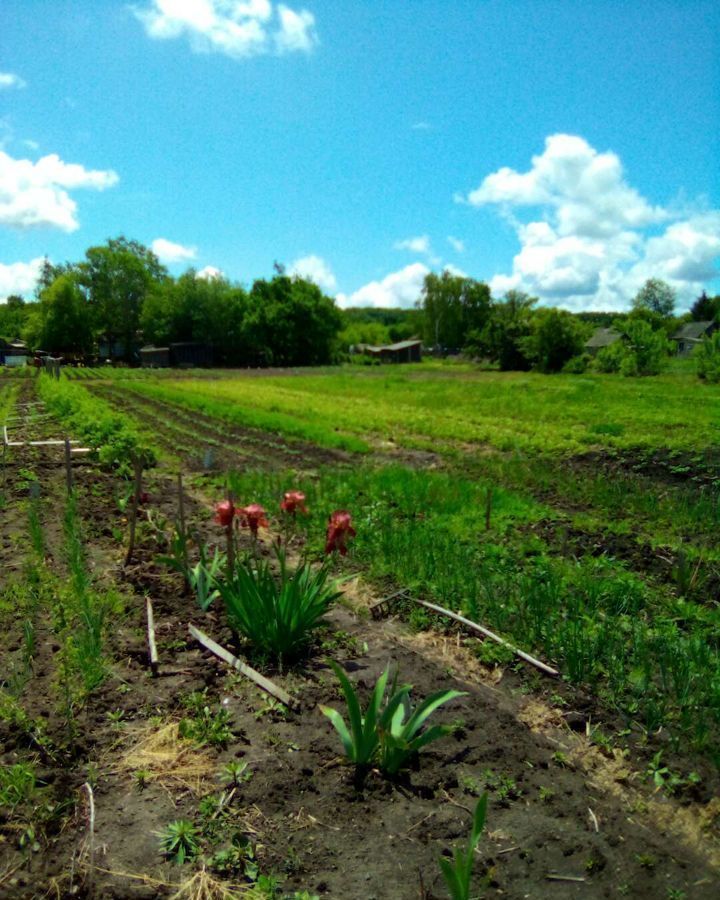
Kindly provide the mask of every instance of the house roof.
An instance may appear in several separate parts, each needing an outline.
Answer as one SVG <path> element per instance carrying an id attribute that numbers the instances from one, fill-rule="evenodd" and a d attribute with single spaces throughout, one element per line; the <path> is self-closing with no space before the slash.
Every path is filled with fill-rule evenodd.
<path id="1" fill-rule="evenodd" d="M 592 336 L 585 343 L 585 348 L 600 348 L 608 346 L 614 343 L 622 337 L 620 332 L 613 328 L 603 328 L 601 327 L 596 329 Z"/>
<path id="2" fill-rule="evenodd" d="M 408 340 L 399 342 L 382 347 L 382 349 L 393 351 L 398 351 L 408 349 L 419 345 L 423 342 L 420 340 Z"/>
<path id="3" fill-rule="evenodd" d="M 693 321 L 685 324 L 673 335 L 671 339 L 676 340 L 700 340 L 709 333 L 710 330 L 715 323 L 712 321 Z"/>

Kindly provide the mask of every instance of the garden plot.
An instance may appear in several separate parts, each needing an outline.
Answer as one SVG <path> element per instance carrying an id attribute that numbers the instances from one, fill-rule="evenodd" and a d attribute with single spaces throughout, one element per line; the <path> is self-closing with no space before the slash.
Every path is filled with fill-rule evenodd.
<path id="1" fill-rule="evenodd" d="M 454 631 L 413 633 L 399 618 L 370 622 L 362 609 L 382 598 L 390 561 L 417 551 L 423 523 L 444 494 L 453 503 L 452 482 L 402 481 L 405 498 L 387 493 L 400 476 L 387 473 L 383 494 L 373 476 L 294 471 L 293 476 L 246 474 L 233 481 L 238 503 L 265 502 L 271 528 L 236 530 L 238 556 L 272 560 L 273 538 L 289 539 L 291 551 L 322 558 L 327 514 L 343 499 L 358 497 L 350 555 L 334 563 L 333 575 L 362 575 L 346 585 L 346 600 L 333 606 L 295 664 L 265 657 L 235 633 L 217 600 L 204 613 L 181 577 L 157 557 L 183 555 L 173 537 L 179 502 L 175 475 L 162 465 L 145 473 L 137 546 L 131 564 L 125 567 L 129 484 L 100 471 L 77 473 L 75 512 L 69 515 L 62 467 L 46 477 L 37 507 L 20 491 L 13 495 L 16 561 L 43 574 L 40 609 L 48 603 L 46 653 L 36 664 L 23 635 L 34 603 L 1 609 L 11 639 L 3 654 L 18 672 L 28 656 L 28 681 L 7 700 L 8 684 L 3 684 L 3 765 L 35 768 L 4 820 L 0 884 L 11 898 L 92 891 L 103 897 L 189 896 L 211 878 L 233 897 L 447 897 L 437 857 L 466 845 L 477 800 L 488 793 L 487 823 L 475 857 L 472 891 L 490 896 L 717 896 L 717 852 L 713 837 L 713 776 L 703 768 L 699 786 L 669 746 L 650 774 L 649 753 L 601 741 L 596 715 L 602 712 L 588 692 L 477 657 L 476 642 Z M 349 715 L 328 658 L 339 662 L 364 702 L 389 661 L 412 686 L 415 703 L 440 690 L 464 692 L 439 708 L 428 723 L 454 727 L 389 778 L 374 759 L 361 784 L 321 706 Z M 73 670 L 72 633 L 57 620 L 58 581 L 106 598 L 100 681 Z M 226 533 L 212 517 L 228 486 L 211 475 L 185 481 L 184 509 L 193 565 L 202 544 L 209 555 L 224 550 Z M 296 699 L 300 709 L 289 711 L 201 648 L 188 635 L 190 621 L 254 665 Z M 543 511 L 498 491 L 490 523 L 494 539 L 514 531 L 518 516 L 542 516 Z M 277 506 L 284 489 L 304 488 L 311 515 L 284 523 Z M 146 635 L 145 596 L 153 602 L 160 674 L 150 671 Z M 467 538 L 448 522 L 450 540 L 437 546 L 439 555 Z M 94 833 L 90 843 L 86 782 L 94 789 Z M 408 543 L 390 544 L 392 531 L 402 537 L 409 522 L 416 523 Z M 69 674 L 73 689 L 68 706 L 64 685 Z M 177 863 L 179 844 L 186 847 L 187 862 Z M 78 596 L 64 602 L 71 614 Z M 671 776 L 687 783 L 670 788 Z M 409 569 L 394 576 L 407 583 Z"/>

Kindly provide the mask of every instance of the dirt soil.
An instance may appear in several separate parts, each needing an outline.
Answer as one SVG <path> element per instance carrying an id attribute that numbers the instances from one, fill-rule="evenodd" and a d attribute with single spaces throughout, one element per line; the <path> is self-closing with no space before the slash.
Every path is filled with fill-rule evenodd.
<path id="1" fill-rule="evenodd" d="M 125 521 L 116 499 L 125 491 L 113 476 L 76 461 L 75 482 L 95 582 L 120 589 L 125 608 L 107 631 L 112 673 L 78 713 L 79 737 L 68 742 L 58 704 L 56 654 L 51 621 L 44 620 L 32 680 L 20 698 L 26 714 L 42 722 L 55 750 L 47 752 L 13 722 L 0 718 L 0 761 L 5 765 L 28 760 L 36 765 L 42 794 L 49 802 L 70 801 L 62 816 L 36 835 L 37 848 L 18 846 L 18 822 L 5 808 L 0 814 L 0 896 L 9 900 L 57 897 L 170 898 L 199 867 L 171 865 L 159 852 L 157 832 L 180 818 L 195 823 L 206 856 L 249 845 L 261 872 L 281 878 L 281 897 L 297 891 L 345 900 L 411 900 L 447 897 L 436 860 L 465 842 L 478 793 L 489 790 L 487 827 L 475 856 L 475 893 L 506 898 L 716 898 L 720 892 L 720 805 L 713 798 L 717 781 L 697 799 L 656 794 L 631 752 L 597 750 L 566 710 L 581 709 L 580 722 L 597 721 L 588 700 L 565 685 L 540 680 L 535 673 L 484 668 L 457 636 L 411 633 L 400 620 L 370 621 L 365 608 L 379 597 L 363 580 L 348 583 L 345 603 L 335 607 L 304 664 L 283 674 L 264 670 L 299 702 L 298 711 L 287 711 L 188 637 L 189 621 L 235 652 L 240 650 L 217 608 L 203 614 L 175 575 L 154 561 L 163 546 L 146 522 L 140 528 L 140 545 L 132 564 L 123 568 Z M 372 770 L 361 787 L 341 759 L 339 740 L 318 705 L 345 710 L 326 658 L 336 658 L 365 695 L 389 662 L 419 699 L 440 689 L 457 688 L 466 694 L 440 710 L 436 720 L 459 725 L 455 733 L 427 747 L 410 770 L 393 781 Z M 29 482 L 21 470 L 38 474 L 49 569 L 64 573 L 61 526 L 66 476 L 56 454 L 34 450 L 16 454 L 11 461 L 0 552 L 3 586 L 22 569 L 26 546 Z M 225 710 L 232 735 L 222 747 L 173 743 L 174 725 L 189 714 L 184 700 L 202 690 L 212 717 Z M 160 467 L 147 477 L 150 515 L 173 519 L 177 500 L 172 477 Z M 217 543 L 208 500 L 199 489 L 187 488 L 185 502 L 189 525 Z M 14 668 L 21 645 L 22 622 L 11 616 L 2 622 L 8 636 L 0 649 L 0 676 Z M 145 597 L 154 605 L 160 663 L 157 677 L 147 663 Z M 252 778 L 233 786 L 220 779 L 230 761 L 246 762 Z M 86 782 L 93 785 L 95 818 L 91 857 Z M 241 868 L 222 874 L 215 868 L 215 878 L 249 886 Z M 547 701 L 556 693 L 564 696 L 562 708 Z M 146 755 L 155 742 L 157 766 Z"/>

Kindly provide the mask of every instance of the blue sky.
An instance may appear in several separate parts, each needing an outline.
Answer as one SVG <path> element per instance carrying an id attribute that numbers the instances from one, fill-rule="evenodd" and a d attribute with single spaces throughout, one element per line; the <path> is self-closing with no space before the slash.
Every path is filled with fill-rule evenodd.
<path id="1" fill-rule="evenodd" d="M 274 260 L 313 278 L 342 305 L 413 305 L 427 271 L 446 266 L 490 282 L 496 296 L 517 287 L 567 309 L 623 309 L 648 276 L 671 281 L 684 307 L 704 288 L 720 293 L 720 4 L 713 2 L 509 2 L 286 0 L 138 0 L 133 4 L 85 0 L 3 0 L 0 6 L 0 301 L 14 290 L 30 294 L 39 259 L 79 260 L 88 246 L 122 234 L 153 247 L 176 275 L 191 265 L 208 275 L 217 270 L 244 284 L 271 274 Z"/>

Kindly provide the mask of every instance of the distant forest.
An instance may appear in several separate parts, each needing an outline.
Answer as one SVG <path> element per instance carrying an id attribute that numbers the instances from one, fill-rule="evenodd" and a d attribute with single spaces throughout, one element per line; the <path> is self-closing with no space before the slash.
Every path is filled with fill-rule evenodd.
<path id="1" fill-rule="evenodd" d="M 501 369 L 558 371 L 570 363 L 581 370 L 584 343 L 596 327 L 615 328 L 627 338 L 625 345 L 654 343 L 667 353 L 667 339 L 682 321 L 720 319 L 720 296 L 700 295 L 689 314 L 675 318 L 675 296 L 671 287 L 659 279 L 650 279 L 635 297 L 632 310 L 625 314 L 590 312 L 575 314 L 539 305 L 538 300 L 520 291 L 510 291 L 501 299 L 493 298 L 487 283 L 445 272 L 428 274 L 414 310 L 363 308 L 342 310 L 311 281 L 289 274 L 277 263 L 273 278 L 256 280 L 249 288 L 221 277 L 200 277 L 193 269 L 173 278 L 150 249 L 136 241 L 120 237 L 87 249 L 83 260 L 57 265 L 45 261 L 32 302 L 12 295 L 0 307 L 0 338 L 23 338 L 31 348 L 61 354 L 109 357 L 130 364 L 138 363 L 141 346 L 193 342 L 212 348 L 214 363 L 221 366 L 291 366 L 328 364 L 340 361 L 359 344 L 379 345 L 421 337 L 426 348 L 440 354 L 464 353 L 496 363 Z"/>

